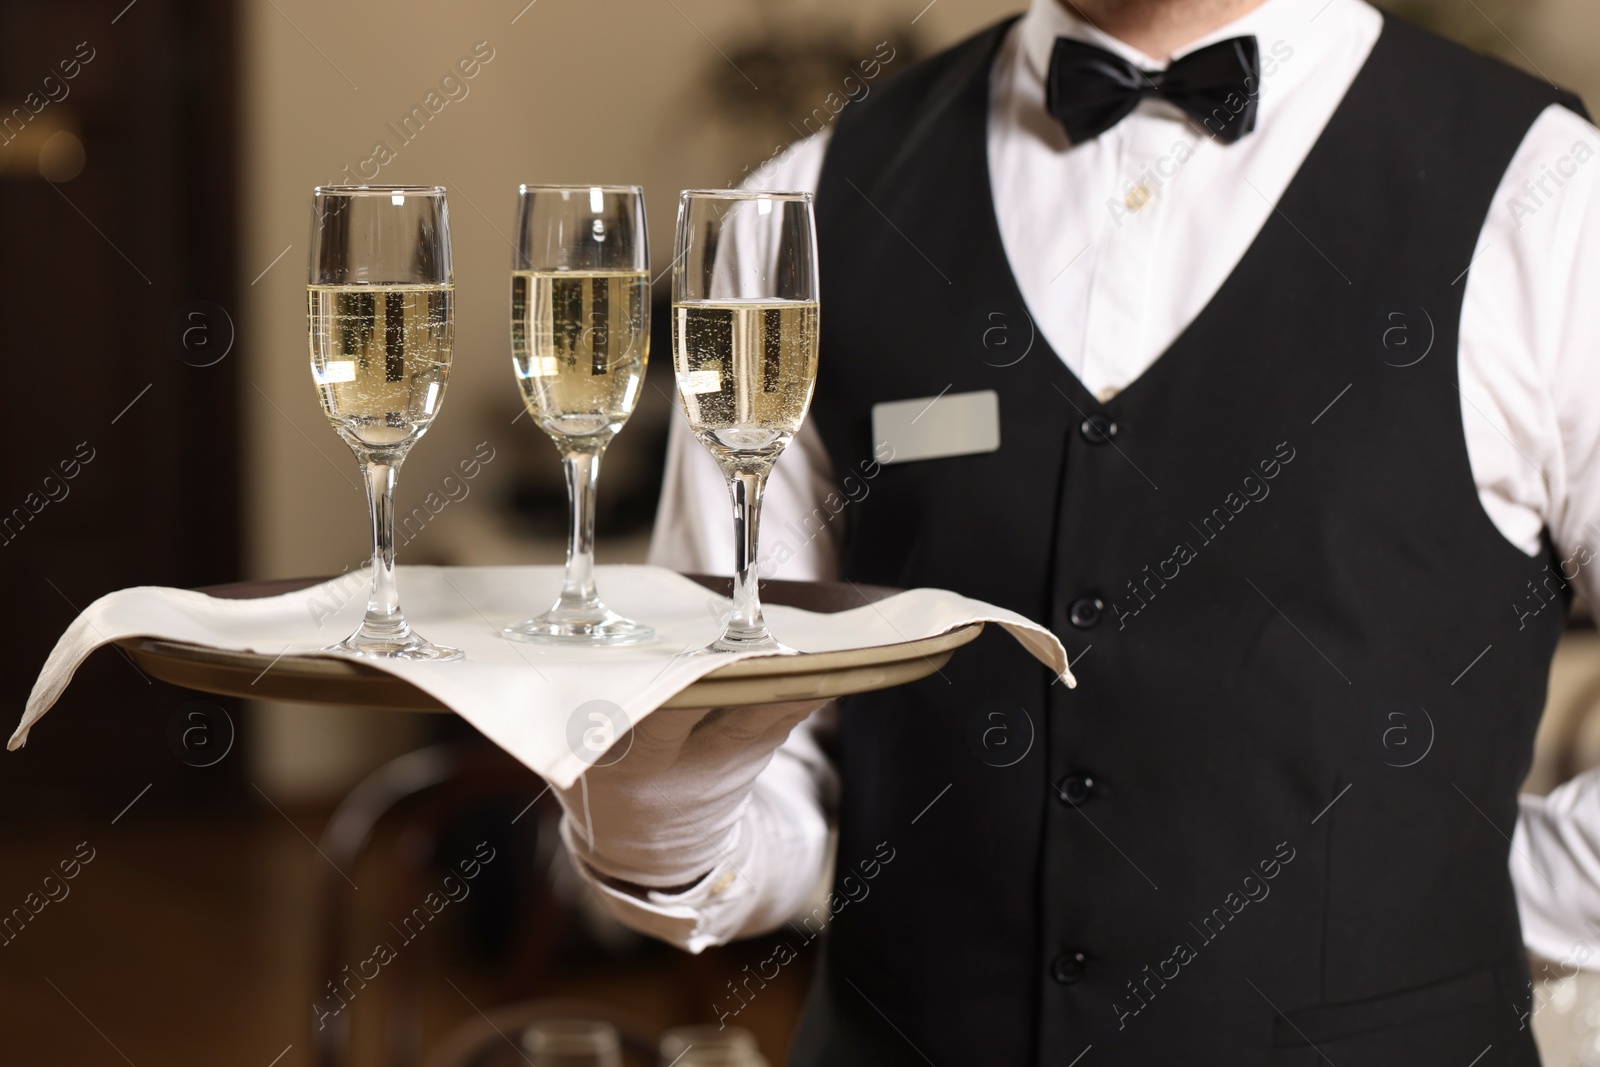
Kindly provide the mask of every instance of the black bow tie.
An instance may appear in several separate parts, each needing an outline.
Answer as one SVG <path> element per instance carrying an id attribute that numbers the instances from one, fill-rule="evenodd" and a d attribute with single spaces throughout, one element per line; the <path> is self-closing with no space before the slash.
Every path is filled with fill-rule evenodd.
<path id="1" fill-rule="evenodd" d="M 1162 97 L 1195 118 L 1212 137 L 1230 144 L 1254 130 L 1260 86 L 1258 44 L 1252 35 L 1215 43 L 1174 61 L 1165 71 L 1144 71 L 1108 50 L 1067 37 L 1056 38 L 1047 79 L 1047 106 L 1075 144 L 1091 140 L 1117 124 L 1146 97 Z"/>

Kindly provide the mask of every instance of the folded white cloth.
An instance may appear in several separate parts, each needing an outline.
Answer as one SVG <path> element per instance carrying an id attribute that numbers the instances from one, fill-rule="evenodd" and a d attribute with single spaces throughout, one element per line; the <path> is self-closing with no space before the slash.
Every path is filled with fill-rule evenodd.
<path id="1" fill-rule="evenodd" d="M 422 567 L 399 567 L 401 601 L 411 625 L 430 641 L 463 649 L 466 659 L 442 664 L 365 660 L 432 695 L 534 771 L 561 788 L 569 787 L 628 729 L 706 673 L 754 653 L 688 656 L 717 637 L 728 601 L 675 572 L 653 566 L 599 567 L 598 585 L 609 607 L 655 628 L 659 639 L 648 644 L 592 649 L 543 646 L 503 639 L 498 628 L 538 613 L 553 601 L 562 582 L 560 567 Z M 363 570 L 293 593 L 251 600 L 229 600 L 181 589 L 137 586 L 96 599 L 72 624 L 47 659 L 8 749 L 22 747 L 31 728 L 59 698 L 79 664 L 98 646 L 137 635 L 273 656 L 314 651 L 342 639 L 356 628 L 365 610 L 367 573 Z M 824 614 L 775 605 L 764 608 L 769 627 L 782 642 L 803 652 L 819 652 L 889 644 L 935 636 L 974 622 L 996 622 L 1015 636 L 1033 656 L 1072 684 L 1062 645 L 1048 630 L 1013 612 L 941 590 L 919 588 L 848 611 Z"/>

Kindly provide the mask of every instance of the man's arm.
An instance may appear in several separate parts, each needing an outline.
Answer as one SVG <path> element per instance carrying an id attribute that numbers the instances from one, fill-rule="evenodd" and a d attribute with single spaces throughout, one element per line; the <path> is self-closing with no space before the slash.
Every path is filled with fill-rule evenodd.
<path id="1" fill-rule="evenodd" d="M 1552 107 L 1532 127 L 1496 195 L 1473 263 L 1464 300 L 1460 352 L 1463 416 L 1482 504 L 1504 534 L 1526 552 L 1539 552 L 1541 528 L 1547 526 L 1562 561 L 1561 572 L 1593 605 L 1600 605 L 1600 358 L 1600 302 L 1591 297 L 1600 278 L 1600 131 L 1563 107 Z M 1543 798 L 1524 796 L 1509 860 L 1527 946 L 1552 961 L 1600 955 L 1600 772 L 1589 772 Z"/>
<path id="2" fill-rule="evenodd" d="M 823 748 L 835 722 L 831 703 L 790 729 L 792 722 L 777 725 L 788 737 L 747 779 L 752 741 L 718 729 L 710 751 L 688 756 L 679 765 L 634 782 L 644 788 L 621 788 L 598 779 L 585 790 L 581 783 L 561 799 L 567 809 L 560 831 L 579 871 L 591 882 L 610 912 L 625 925 L 692 951 L 781 927 L 810 898 L 828 860 L 828 822 L 837 800 L 837 775 Z M 772 713 L 773 709 L 723 709 L 722 713 L 746 722 Z M 621 868 L 612 868 L 612 855 L 621 852 L 626 858 Z"/>
<path id="3" fill-rule="evenodd" d="M 836 705 L 822 707 L 723 709 L 714 712 L 658 710 L 636 728 L 632 750 L 614 767 L 596 767 L 563 795 L 562 839 L 611 912 L 626 925 L 693 951 L 778 927 L 809 898 L 827 861 L 828 826 L 838 789 L 837 773 L 825 752 L 834 729 Z M 762 560 L 761 576 L 811 580 L 835 576 L 838 532 L 821 502 L 832 477 L 819 439 L 804 429 L 777 462 L 763 504 Z M 726 573 L 732 562 L 731 504 L 721 473 L 699 443 L 677 422 L 649 562 L 687 572 Z"/>
<path id="4" fill-rule="evenodd" d="M 1510 861 L 1525 944 L 1531 951 L 1547 960 L 1600 969 L 1600 772 L 1590 771 L 1559 787 L 1546 797 L 1523 796 Z"/>

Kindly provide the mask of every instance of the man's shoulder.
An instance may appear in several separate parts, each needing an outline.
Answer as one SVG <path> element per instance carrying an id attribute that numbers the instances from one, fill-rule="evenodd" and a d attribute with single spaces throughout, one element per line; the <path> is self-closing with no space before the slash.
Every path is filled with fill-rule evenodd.
<path id="1" fill-rule="evenodd" d="M 933 130 L 934 121 L 947 112 L 955 102 L 970 93 L 980 78 L 986 86 L 991 65 L 1018 18 L 1013 15 L 910 67 L 843 111 L 834 124 L 828 160 L 834 160 L 843 148 L 863 173 L 894 168 L 910 148 Z"/>
<path id="2" fill-rule="evenodd" d="M 914 113 L 936 105 L 939 99 L 953 90 L 970 83 L 972 78 L 986 73 L 1005 37 L 1017 20 L 1016 15 L 991 25 L 934 55 L 921 60 L 900 73 L 846 111 L 840 118 L 841 126 L 847 118 L 854 123 Z"/>
<path id="3" fill-rule="evenodd" d="M 1463 93 L 1477 98 L 1494 97 L 1544 103 L 1560 103 L 1587 119 L 1587 112 L 1578 96 L 1537 74 L 1526 71 L 1499 57 L 1482 53 L 1388 11 L 1383 14 L 1384 26 L 1378 47 L 1394 56 L 1412 76 L 1409 87 L 1415 92 L 1464 103 Z"/>

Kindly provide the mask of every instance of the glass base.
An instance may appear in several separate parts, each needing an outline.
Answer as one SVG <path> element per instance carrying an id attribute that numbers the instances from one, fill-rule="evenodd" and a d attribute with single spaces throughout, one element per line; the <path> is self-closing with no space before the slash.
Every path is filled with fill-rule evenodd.
<path id="1" fill-rule="evenodd" d="M 556 607 L 536 617 L 503 628 L 502 632 L 507 638 L 535 643 L 567 645 L 622 645 L 643 643 L 656 639 L 654 628 L 620 616 L 601 605 L 593 609 L 567 609 Z"/>
<path id="2" fill-rule="evenodd" d="M 362 658 L 415 661 L 450 661 L 464 658 L 464 653 L 459 649 L 434 644 L 407 630 L 403 635 L 392 638 L 378 638 L 358 632 L 345 640 L 318 651 L 358 656 Z"/>
<path id="3" fill-rule="evenodd" d="M 763 629 L 760 633 L 751 635 L 736 634 L 731 631 L 726 631 L 718 638 L 700 650 L 696 654 L 734 653 L 757 652 L 770 655 L 800 655 L 799 651 L 783 644 L 771 636 L 770 632 Z"/>

